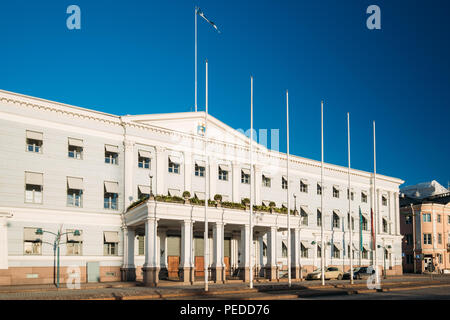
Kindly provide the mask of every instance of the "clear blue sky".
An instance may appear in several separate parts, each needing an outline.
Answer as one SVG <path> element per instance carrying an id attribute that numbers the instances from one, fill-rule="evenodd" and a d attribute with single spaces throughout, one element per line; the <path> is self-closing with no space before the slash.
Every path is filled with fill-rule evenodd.
<path id="1" fill-rule="evenodd" d="M 7 90 L 121 115 L 132 114 L 190 111 L 194 104 L 194 6 L 198 4 L 207 17 L 215 22 L 223 32 L 218 35 L 204 20 L 199 20 L 199 109 L 204 107 L 204 58 L 209 59 L 209 105 L 211 114 L 233 127 L 247 129 L 249 125 L 249 75 L 254 74 L 254 98 L 255 128 L 280 128 L 281 151 L 285 151 L 285 90 L 289 88 L 291 111 L 291 153 L 320 160 L 320 100 L 325 99 L 325 161 L 341 165 L 347 165 L 346 111 L 351 113 L 352 139 L 352 167 L 372 172 L 372 121 L 377 120 L 377 168 L 379 173 L 398 177 L 411 184 L 435 179 L 446 186 L 450 176 L 449 162 L 450 78 L 450 1 L 391 0 L 359 1 L 271 1 L 265 0 L 189 1 L 185 0 L 159 1 L 40 0 L 36 1 L 2 1 L 0 8 L 0 88 Z M 72 4 L 80 5 L 82 15 L 82 29 L 74 32 L 66 28 L 66 8 Z M 381 7 L 381 30 L 366 29 L 366 7 L 375 3 Z"/>

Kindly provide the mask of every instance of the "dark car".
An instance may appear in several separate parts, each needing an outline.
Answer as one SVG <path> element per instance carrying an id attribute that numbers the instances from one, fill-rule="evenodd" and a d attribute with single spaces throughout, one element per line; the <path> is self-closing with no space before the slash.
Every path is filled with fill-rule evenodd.
<path id="1" fill-rule="evenodd" d="M 367 267 L 358 267 L 353 269 L 353 275 L 354 279 L 366 279 L 376 272 L 374 271 L 376 270 L 371 270 Z M 350 272 L 348 272 L 343 274 L 343 279 L 350 279 Z"/>

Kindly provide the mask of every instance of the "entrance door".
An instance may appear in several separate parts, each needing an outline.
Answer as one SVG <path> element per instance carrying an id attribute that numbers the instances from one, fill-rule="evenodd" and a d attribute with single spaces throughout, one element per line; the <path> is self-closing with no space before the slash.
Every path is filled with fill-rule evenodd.
<path id="1" fill-rule="evenodd" d="M 180 259 L 181 243 L 181 238 L 177 236 L 168 236 L 167 239 L 167 255 L 168 273 L 168 277 L 173 279 L 174 278 L 179 278 L 178 274 L 179 270 Z"/>
<path id="2" fill-rule="evenodd" d="M 87 273 L 87 281 L 90 282 L 99 282 L 100 278 L 99 262 L 87 262 L 87 267 L 86 265 Z"/>
<path id="3" fill-rule="evenodd" d="M 171 278 L 178 278 L 179 265 L 180 261 L 180 257 L 178 256 L 168 256 L 168 277 Z"/>
<path id="4" fill-rule="evenodd" d="M 231 275 L 230 270 L 231 272 L 230 267 L 230 257 L 226 256 L 224 258 L 225 269 L 225 273 L 227 277 L 228 276 Z"/>
<path id="5" fill-rule="evenodd" d="M 195 277 L 204 277 L 205 273 L 204 272 L 204 257 L 202 256 L 196 256 L 195 259 Z"/>

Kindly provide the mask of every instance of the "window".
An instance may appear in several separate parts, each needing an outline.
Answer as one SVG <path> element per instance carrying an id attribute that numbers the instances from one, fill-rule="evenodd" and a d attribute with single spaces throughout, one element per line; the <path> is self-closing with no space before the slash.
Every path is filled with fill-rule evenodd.
<path id="1" fill-rule="evenodd" d="M 138 185 L 138 199 L 144 199 L 149 198 L 150 192 L 150 186 Z"/>
<path id="2" fill-rule="evenodd" d="M 309 252 L 308 248 L 306 248 L 302 243 L 301 246 L 301 257 L 304 258 L 308 258 L 308 250 Z"/>
<path id="3" fill-rule="evenodd" d="M 388 222 L 384 219 L 382 219 L 382 223 L 383 231 L 384 233 L 388 233 Z"/>
<path id="4" fill-rule="evenodd" d="M 43 134 L 38 132 L 30 131 L 26 131 L 26 139 L 27 151 L 30 152 L 38 153 L 42 153 L 43 138 Z"/>
<path id="5" fill-rule="evenodd" d="M 332 216 L 333 221 L 332 222 L 333 228 L 339 228 L 340 226 L 340 217 L 335 213 L 333 213 L 333 218 Z"/>
<path id="6" fill-rule="evenodd" d="M 179 163 L 176 163 L 174 162 L 169 159 L 168 170 L 169 173 L 179 174 L 180 172 L 180 167 Z"/>
<path id="7" fill-rule="evenodd" d="M 138 236 L 138 255 L 145 255 L 145 236 Z"/>
<path id="8" fill-rule="evenodd" d="M 317 210 L 317 226 L 322 226 L 322 217 L 321 212 L 318 208 Z"/>
<path id="9" fill-rule="evenodd" d="M 118 156 L 119 150 L 118 146 L 106 145 L 105 146 L 105 163 L 117 165 L 118 163 Z"/>
<path id="10" fill-rule="evenodd" d="M 442 244 L 442 234 L 440 233 L 438 233 L 438 244 Z"/>
<path id="11" fill-rule="evenodd" d="M 151 156 L 151 152 L 142 150 L 139 150 L 138 153 L 138 168 L 146 169 L 150 169 Z"/>
<path id="12" fill-rule="evenodd" d="M 362 217 L 362 230 L 367 231 L 368 229 L 368 221 L 363 215 Z"/>
<path id="13" fill-rule="evenodd" d="M 74 235 L 74 233 L 72 233 L 76 230 L 66 230 L 67 234 L 67 241 L 66 243 L 67 255 L 82 255 L 82 230 L 78 230 L 80 233 L 80 235 Z"/>
<path id="14" fill-rule="evenodd" d="M 448 217 L 448 224 L 450 224 L 450 214 Z"/>
<path id="15" fill-rule="evenodd" d="M 68 157 L 71 158 L 75 159 L 79 159 L 81 160 L 83 156 L 83 140 L 71 138 L 68 138 Z"/>
<path id="16" fill-rule="evenodd" d="M 340 250 L 335 246 L 333 246 L 333 258 L 340 258 Z"/>
<path id="17" fill-rule="evenodd" d="M 41 173 L 25 172 L 25 178 L 26 182 L 25 189 L 25 202 L 27 203 L 31 203 L 42 204 L 42 199 L 43 199 L 42 195 L 43 187 L 43 174 Z"/>
<path id="18" fill-rule="evenodd" d="M 265 242 L 263 242 L 263 257 L 267 257 L 267 246 Z"/>
<path id="19" fill-rule="evenodd" d="M 438 263 L 441 264 L 442 264 L 443 260 L 442 258 L 442 254 L 437 254 L 438 259 Z"/>
<path id="20" fill-rule="evenodd" d="M 302 181 L 300 181 L 300 192 L 307 193 L 308 191 L 308 184 L 307 186 L 306 182 Z"/>
<path id="21" fill-rule="evenodd" d="M 83 179 L 81 178 L 67 177 L 67 206 L 80 207 L 82 206 L 83 186 Z"/>
<path id="22" fill-rule="evenodd" d="M 308 226 L 308 213 L 302 208 L 300 209 L 301 219 L 301 224 L 305 226 Z"/>
<path id="23" fill-rule="evenodd" d="M 288 188 L 287 179 L 288 178 L 282 177 L 282 189 L 286 189 Z"/>
<path id="24" fill-rule="evenodd" d="M 227 170 L 222 169 L 221 165 L 220 167 L 219 165 L 218 175 L 218 179 L 222 181 L 228 181 L 228 175 L 229 171 Z"/>
<path id="25" fill-rule="evenodd" d="M 335 198 L 339 198 L 339 189 L 337 187 L 333 187 L 333 197 Z"/>
<path id="26" fill-rule="evenodd" d="M 114 232 L 106 231 L 108 232 L 104 232 L 104 255 L 118 255 L 118 244 L 119 240 L 118 236 L 118 232 Z"/>
<path id="27" fill-rule="evenodd" d="M 432 243 L 432 241 L 431 234 L 425 234 L 424 232 L 423 237 L 425 246 L 427 244 L 431 245 Z"/>
<path id="28" fill-rule="evenodd" d="M 431 214 L 429 213 L 423 213 L 423 222 L 431 222 Z"/>
<path id="29" fill-rule="evenodd" d="M 284 241 L 282 243 L 282 257 L 287 257 L 288 249 Z"/>
<path id="30" fill-rule="evenodd" d="M 411 234 L 406 234 L 405 236 L 406 240 L 406 244 L 408 245 L 412 245 L 413 243 L 413 235 Z"/>
<path id="31" fill-rule="evenodd" d="M 42 235 L 37 235 L 36 232 L 39 228 L 24 228 L 24 255 L 41 255 L 42 253 Z"/>
<path id="32" fill-rule="evenodd" d="M 348 188 L 347 191 L 347 199 L 349 199 L 349 193 L 351 197 L 352 202 L 354 199 L 354 192 L 350 192 Z"/>
<path id="33" fill-rule="evenodd" d="M 249 183 L 250 177 L 250 170 L 246 169 L 242 169 L 241 172 L 241 183 L 245 184 L 249 184 L 250 182 Z"/>
<path id="34" fill-rule="evenodd" d="M 317 195 L 321 195 L 322 193 L 322 188 L 320 184 L 317 184 Z"/>
<path id="35" fill-rule="evenodd" d="M 412 216 L 410 215 L 406 215 L 405 218 L 405 224 L 412 224 Z"/>
<path id="36" fill-rule="evenodd" d="M 321 249 L 320 245 L 317 245 L 317 257 L 320 258 L 321 258 Z"/>
<path id="37" fill-rule="evenodd" d="M 271 186 L 271 178 L 264 175 L 262 175 L 262 184 L 265 188 L 266 187 L 270 188 Z"/>
<path id="38" fill-rule="evenodd" d="M 441 216 L 439 213 L 437 216 L 437 222 L 440 223 L 441 223 Z"/>
<path id="39" fill-rule="evenodd" d="M 382 196 L 382 204 L 383 206 L 387 206 L 387 198 L 384 196 Z"/>
<path id="40" fill-rule="evenodd" d="M 205 175 L 205 167 L 203 166 L 204 167 L 197 165 L 199 164 L 195 164 L 195 176 L 200 177 L 204 177 Z"/>
<path id="41" fill-rule="evenodd" d="M 361 202 L 366 203 L 367 203 L 367 194 L 365 192 L 361 192 Z"/>
<path id="42" fill-rule="evenodd" d="M 118 210 L 118 192 L 119 188 L 117 182 L 105 182 L 104 185 L 104 207 L 105 209 Z"/>

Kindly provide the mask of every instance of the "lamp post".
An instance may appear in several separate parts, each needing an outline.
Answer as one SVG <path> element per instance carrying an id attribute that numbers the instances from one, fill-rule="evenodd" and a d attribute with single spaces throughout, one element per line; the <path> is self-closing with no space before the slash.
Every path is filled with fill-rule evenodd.
<path id="1" fill-rule="evenodd" d="M 149 174 L 150 182 L 150 190 L 149 199 L 152 200 L 154 199 L 152 191 L 152 181 L 153 177 L 152 174 Z"/>
<path id="2" fill-rule="evenodd" d="M 55 237 L 53 244 L 47 242 L 43 242 L 43 243 L 47 243 L 53 245 L 54 255 L 56 259 L 57 268 L 57 272 L 56 287 L 59 288 L 60 286 L 60 249 L 59 244 L 65 244 L 60 242 L 63 235 L 72 234 L 75 236 L 80 236 L 81 234 L 79 230 L 69 231 L 70 232 L 61 233 L 61 229 L 60 231 L 59 229 L 57 233 L 55 233 L 38 228 L 35 233 L 37 234 L 35 235 L 43 235 L 43 233 L 49 233 L 54 235 Z"/>
<path id="3" fill-rule="evenodd" d="M 378 248 L 383 248 L 383 263 L 384 267 L 383 272 L 383 278 L 385 279 L 387 278 L 386 269 L 386 256 L 387 250 L 385 246 L 384 247 L 384 243 L 383 246 L 377 245 Z M 388 247 L 390 247 L 389 245 Z"/>
<path id="4" fill-rule="evenodd" d="M 299 260 L 300 274 L 300 281 L 302 281 L 302 272 L 301 255 L 301 251 L 300 253 L 299 258 L 298 262 Z M 293 195 L 294 199 L 294 215 L 298 214 L 297 213 L 296 206 L 296 200 L 297 196 L 295 192 Z M 300 217 L 300 227 L 301 225 L 301 215 Z M 296 248 L 295 246 L 294 250 L 298 250 L 297 246 Z"/>

